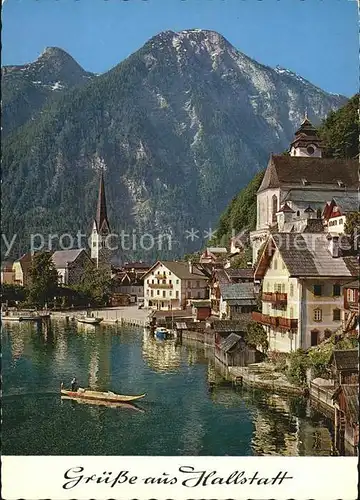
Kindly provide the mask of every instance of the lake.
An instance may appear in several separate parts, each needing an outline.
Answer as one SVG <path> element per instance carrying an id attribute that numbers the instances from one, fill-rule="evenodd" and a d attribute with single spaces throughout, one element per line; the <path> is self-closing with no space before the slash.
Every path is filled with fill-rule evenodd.
<path id="1" fill-rule="evenodd" d="M 51 333 L 45 334 L 34 325 L 23 323 L 2 325 L 3 422 L 2 431 L 2 454 L 7 455 L 186 455 L 249 456 L 253 455 L 324 456 L 334 455 L 331 422 L 310 408 L 309 403 L 301 398 L 279 396 L 261 391 L 234 388 L 223 380 L 217 371 L 211 351 L 200 345 L 177 345 L 175 341 L 158 341 L 142 330 L 102 325 L 98 327 L 53 321 Z M 81 386 L 123 394 L 137 394 L 146 393 L 146 397 L 134 406 L 111 408 L 61 399 L 59 391 L 61 380 L 67 388 L 75 375 Z M 216 382 L 212 390 L 209 381 Z"/>

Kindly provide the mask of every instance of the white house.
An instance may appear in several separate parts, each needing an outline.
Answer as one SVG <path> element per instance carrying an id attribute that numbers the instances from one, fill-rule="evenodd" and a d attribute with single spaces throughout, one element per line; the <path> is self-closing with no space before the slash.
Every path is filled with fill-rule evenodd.
<path id="1" fill-rule="evenodd" d="M 82 276 L 87 265 L 94 265 L 94 264 L 87 252 L 83 249 L 73 249 L 69 250 L 65 250 L 55 251 L 52 256 L 52 260 L 57 270 L 59 284 L 66 285 L 73 285 L 79 283 Z"/>
<path id="2" fill-rule="evenodd" d="M 204 299 L 208 297 L 208 278 L 195 264 L 177 261 L 157 261 L 144 276 L 144 307 L 164 310 L 177 309 L 182 309 L 189 305 L 192 299 Z"/>
<path id="3" fill-rule="evenodd" d="M 359 266 L 356 256 L 342 256 L 338 237 L 324 233 L 317 234 L 277 233 L 269 237 L 259 259 L 255 273 L 255 280 L 262 280 L 262 313 L 252 312 L 253 319 L 264 326 L 268 334 L 269 349 L 288 352 L 301 348 L 306 349 L 311 346 L 316 345 L 342 325 L 341 310 L 343 306 L 342 288 L 351 278 L 359 275 Z"/>

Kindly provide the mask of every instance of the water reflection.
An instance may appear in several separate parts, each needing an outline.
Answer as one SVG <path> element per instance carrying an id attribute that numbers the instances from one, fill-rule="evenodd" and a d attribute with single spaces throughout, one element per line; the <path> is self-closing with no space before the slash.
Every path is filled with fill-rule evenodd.
<path id="1" fill-rule="evenodd" d="M 79 328 L 76 323 L 54 322 L 51 331 L 41 331 L 31 324 L 9 324 L 2 330 L 3 348 L 3 429 L 5 453 L 28 454 L 199 455 L 254 455 L 317 456 L 334 454 L 331 423 L 311 408 L 307 401 L 298 397 L 284 397 L 260 391 L 235 388 L 223 379 L 225 371 L 223 366 L 214 360 L 214 350 L 190 341 L 179 345 L 174 340 L 158 341 L 148 332 L 101 325 L 98 329 Z M 127 394 L 148 393 L 139 408 L 65 400 L 60 398 L 59 384 L 62 380 L 66 387 L 75 375 L 81 386 Z"/>
<path id="2" fill-rule="evenodd" d="M 169 340 L 158 340 L 149 332 L 145 330 L 142 343 L 142 354 L 144 359 L 153 370 L 161 372 L 172 371 L 177 371 L 181 363 L 181 349 L 173 339 Z"/>

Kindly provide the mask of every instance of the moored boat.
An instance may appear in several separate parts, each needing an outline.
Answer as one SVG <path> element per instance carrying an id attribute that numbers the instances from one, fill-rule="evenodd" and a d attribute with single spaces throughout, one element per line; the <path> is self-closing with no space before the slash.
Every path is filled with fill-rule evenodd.
<path id="1" fill-rule="evenodd" d="M 103 318 L 98 317 L 86 316 L 79 316 L 76 318 L 79 323 L 95 325 L 98 325 L 102 320 L 103 322 Z"/>
<path id="2" fill-rule="evenodd" d="M 39 315 L 25 315 L 21 316 L 9 315 L 2 315 L 1 318 L 2 321 L 8 322 L 12 322 L 31 321 L 40 321 L 42 317 Z"/>
<path id="3" fill-rule="evenodd" d="M 165 339 L 174 338 L 175 336 L 175 332 L 164 327 L 157 327 L 154 332 L 154 334 L 156 338 L 164 340 Z"/>
<path id="4" fill-rule="evenodd" d="M 93 391 L 89 389 L 79 388 L 75 391 L 68 390 L 61 388 L 61 396 L 66 396 L 73 399 L 79 399 L 99 401 L 113 403 L 124 403 L 142 399 L 146 394 L 136 395 L 122 395 L 116 394 L 110 391 L 104 392 Z"/>
<path id="5" fill-rule="evenodd" d="M 112 402 L 100 400 L 93 399 L 75 398 L 61 395 L 61 400 L 70 400 L 75 402 L 79 404 L 84 404 L 100 406 L 104 406 L 108 408 L 121 408 L 133 410 L 141 413 L 145 413 L 143 409 L 136 406 L 130 402 Z"/>

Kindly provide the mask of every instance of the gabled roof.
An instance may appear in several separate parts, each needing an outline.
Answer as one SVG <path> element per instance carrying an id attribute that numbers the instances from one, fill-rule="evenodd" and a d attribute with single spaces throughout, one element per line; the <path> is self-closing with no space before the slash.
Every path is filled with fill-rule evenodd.
<path id="1" fill-rule="evenodd" d="M 358 369 L 359 365 L 359 353 L 357 349 L 352 349 L 348 350 L 334 350 L 330 360 L 330 364 L 334 363 L 336 370 L 340 371 L 347 370 L 354 370 Z"/>
<path id="2" fill-rule="evenodd" d="M 278 213 L 284 212 L 285 214 L 285 212 L 290 213 L 295 213 L 295 211 L 291 209 L 291 208 L 285 201 L 285 203 L 278 211 Z"/>
<path id="3" fill-rule="evenodd" d="M 255 295 L 254 294 L 254 286 L 252 282 L 244 282 L 246 283 L 228 284 L 220 284 L 220 290 L 223 300 L 246 299 L 254 299 Z"/>
<path id="4" fill-rule="evenodd" d="M 66 268 L 69 263 L 73 263 L 83 251 L 87 254 L 85 250 L 85 249 L 73 249 L 69 250 L 65 250 L 55 251 L 52 256 L 52 259 L 56 268 Z"/>
<path id="5" fill-rule="evenodd" d="M 356 256 L 338 257 L 334 259 L 328 249 L 329 244 L 328 239 L 329 234 L 323 233 L 278 233 L 270 236 L 261 254 L 255 274 L 255 278 L 261 278 L 265 274 L 276 248 L 277 248 L 289 272 L 290 276 L 309 277 L 337 277 L 339 278 L 354 277 L 359 275 L 359 265 Z"/>
<path id="6" fill-rule="evenodd" d="M 150 273 L 160 264 L 164 266 L 176 276 L 180 279 L 190 280 L 209 279 L 206 275 L 197 268 L 195 264 L 193 264 L 192 269 L 193 273 L 190 273 L 189 264 L 188 262 L 178 261 L 158 261 L 145 273 L 144 278 Z"/>
<path id="7" fill-rule="evenodd" d="M 228 275 L 229 279 L 236 279 L 240 278 L 247 279 L 252 279 L 254 274 L 253 268 L 249 267 L 247 268 L 228 268 L 223 271 Z"/>
<path id="8" fill-rule="evenodd" d="M 262 182 L 258 191 L 259 192 L 269 188 L 277 188 L 284 185 L 289 186 L 306 188 L 303 184 L 302 179 L 306 179 L 309 183 L 309 187 L 322 185 L 335 189 L 339 189 L 339 180 L 343 183 L 347 189 L 357 190 L 358 184 L 358 161 L 353 159 L 337 159 L 302 157 L 295 157 L 287 155 L 272 155 L 271 157 Z"/>
<path id="9" fill-rule="evenodd" d="M 220 349 L 225 352 L 228 352 L 233 349 L 236 345 L 240 343 L 244 346 L 245 342 L 243 338 L 235 333 L 231 333 L 230 335 L 222 340 L 220 344 Z"/>
<path id="10" fill-rule="evenodd" d="M 226 333 L 229 332 L 245 332 L 247 328 L 248 324 L 251 320 L 251 314 L 243 314 L 241 317 L 235 320 L 226 320 L 214 319 L 208 318 L 207 322 L 212 324 L 212 329 L 218 332 Z"/>

